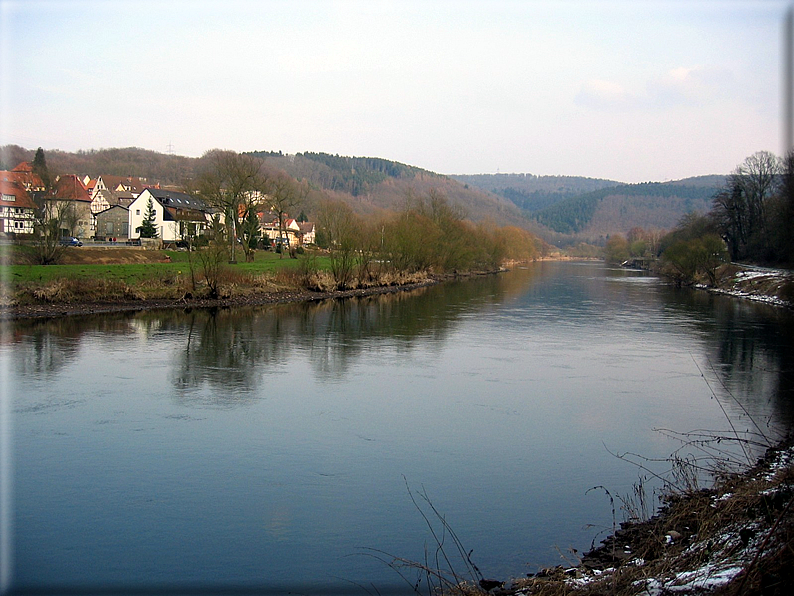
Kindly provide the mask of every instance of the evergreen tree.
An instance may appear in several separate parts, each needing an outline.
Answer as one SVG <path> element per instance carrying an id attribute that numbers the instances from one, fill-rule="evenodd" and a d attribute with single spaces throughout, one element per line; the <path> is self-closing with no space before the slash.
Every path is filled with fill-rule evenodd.
<path id="1" fill-rule="evenodd" d="M 40 177 L 45 187 L 49 190 L 51 185 L 51 181 L 43 149 L 39 147 L 36 152 L 32 164 L 32 172 Z"/>
<path id="2" fill-rule="evenodd" d="M 140 228 L 140 236 L 143 238 L 158 238 L 158 233 L 154 223 L 156 219 L 156 214 L 151 197 L 148 201 L 142 224 Z"/>

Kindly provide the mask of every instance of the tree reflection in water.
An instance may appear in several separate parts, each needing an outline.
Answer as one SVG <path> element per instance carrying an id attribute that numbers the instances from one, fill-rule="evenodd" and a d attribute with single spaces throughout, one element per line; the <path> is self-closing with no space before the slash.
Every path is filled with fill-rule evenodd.
<path id="1" fill-rule="evenodd" d="M 576 302 L 577 310 L 584 318 L 641 317 L 643 307 L 673 321 L 682 334 L 693 334 L 693 352 L 702 348 L 721 384 L 744 399 L 773 400 L 774 419 L 788 429 L 794 424 L 794 346 L 794 320 L 789 311 L 698 291 L 678 290 L 657 283 L 650 293 L 643 278 L 615 269 L 602 274 L 618 283 L 592 283 L 590 266 L 581 268 L 586 274 L 558 289 L 558 269 L 572 264 L 538 263 L 506 275 L 495 275 L 446 283 L 409 292 L 307 303 L 234 308 L 155 311 L 8 322 L 3 337 L 4 347 L 11 350 L 14 372 L 21 378 L 45 380 L 75 360 L 84 341 L 101 342 L 103 349 L 145 353 L 149 342 L 168 341 L 174 352 L 169 376 L 178 402 L 197 406 L 231 408 L 266 397 L 268 376 L 284 373 L 285 365 L 297 353 L 304 355 L 319 381 L 344 379 L 366 351 L 369 355 L 383 346 L 393 352 L 409 354 L 419 343 L 441 349 L 463 317 L 482 316 L 486 308 L 513 300 L 528 304 L 551 322 L 564 315 L 566 306 Z"/>

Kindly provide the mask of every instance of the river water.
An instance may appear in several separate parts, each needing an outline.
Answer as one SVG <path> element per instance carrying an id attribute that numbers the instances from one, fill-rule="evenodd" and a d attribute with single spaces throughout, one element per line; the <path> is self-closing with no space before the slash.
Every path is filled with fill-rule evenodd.
<path id="1" fill-rule="evenodd" d="M 289 589 L 305 593 L 386 591 L 407 585 L 381 560 L 395 556 L 422 562 L 435 545 L 430 525 L 439 533 L 441 515 L 484 576 L 506 579 L 576 559 L 570 549 L 586 550 L 622 519 L 621 498 L 631 494 L 643 471 L 614 454 L 632 453 L 648 459 L 669 457 L 682 443 L 658 430 L 762 433 L 771 440 L 790 428 L 794 419 L 794 322 L 789 311 L 698 291 L 677 290 L 644 273 L 610 268 L 598 263 L 537 263 L 511 272 L 386 296 L 307 304 L 184 312 L 179 310 L 8 323 L 4 330 L 0 354 L 4 381 L 4 586 L 48 593 L 85 590 L 97 593 L 228 589 L 274 592 Z M 458 555 L 450 535 L 444 551 Z M 660 473 L 668 464 L 649 462 Z"/>

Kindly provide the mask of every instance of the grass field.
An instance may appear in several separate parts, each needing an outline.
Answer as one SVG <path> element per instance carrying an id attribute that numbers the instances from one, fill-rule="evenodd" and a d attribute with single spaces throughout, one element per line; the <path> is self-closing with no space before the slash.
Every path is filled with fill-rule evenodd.
<path id="1" fill-rule="evenodd" d="M 65 264 L 47 265 L 17 264 L 27 260 L 29 251 L 24 246 L 5 246 L 5 264 L 0 265 L 0 279 L 12 289 L 21 285 L 43 284 L 62 279 L 101 279 L 135 285 L 143 282 L 188 275 L 190 271 L 189 253 L 185 251 L 147 251 L 131 248 L 110 249 L 69 247 L 64 252 Z M 294 259 L 269 251 L 257 251 L 254 262 L 247 263 L 242 260 L 227 266 L 232 270 L 241 274 L 257 275 L 292 268 L 297 268 L 304 257 Z M 315 265 L 321 269 L 328 267 L 328 257 L 318 256 Z M 199 272 L 201 268 L 196 256 L 192 254 L 194 271 Z M 244 259 L 241 250 L 237 259 Z"/>

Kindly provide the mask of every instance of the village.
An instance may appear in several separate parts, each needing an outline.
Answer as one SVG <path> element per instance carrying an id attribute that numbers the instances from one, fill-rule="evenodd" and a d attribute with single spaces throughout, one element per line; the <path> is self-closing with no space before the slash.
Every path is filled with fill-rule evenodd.
<path id="1" fill-rule="evenodd" d="M 58 236 L 76 246 L 87 242 L 132 245 L 147 244 L 158 248 L 183 246 L 187 238 L 201 236 L 222 214 L 215 208 L 175 187 L 149 183 L 144 177 L 101 175 L 95 178 L 73 174 L 57 176 L 48 193 L 40 176 L 35 173 L 31 162 L 22 162 L 11 170 L 0 171 L 0 236 L 19 239 L 32 238 L 39 213 L 52 220 L 57 219 Z M 280 227 L 278 215 L 264 209 L 256 214 L 259 221 L 259 241 L 263 248 L 274 246 L 295 247 L 314 244 L 316 228 L 314 223 L 284 216 Z M 142 226 L 147 218 L 155 230 L 150 239 L 142 237 Z"/>

